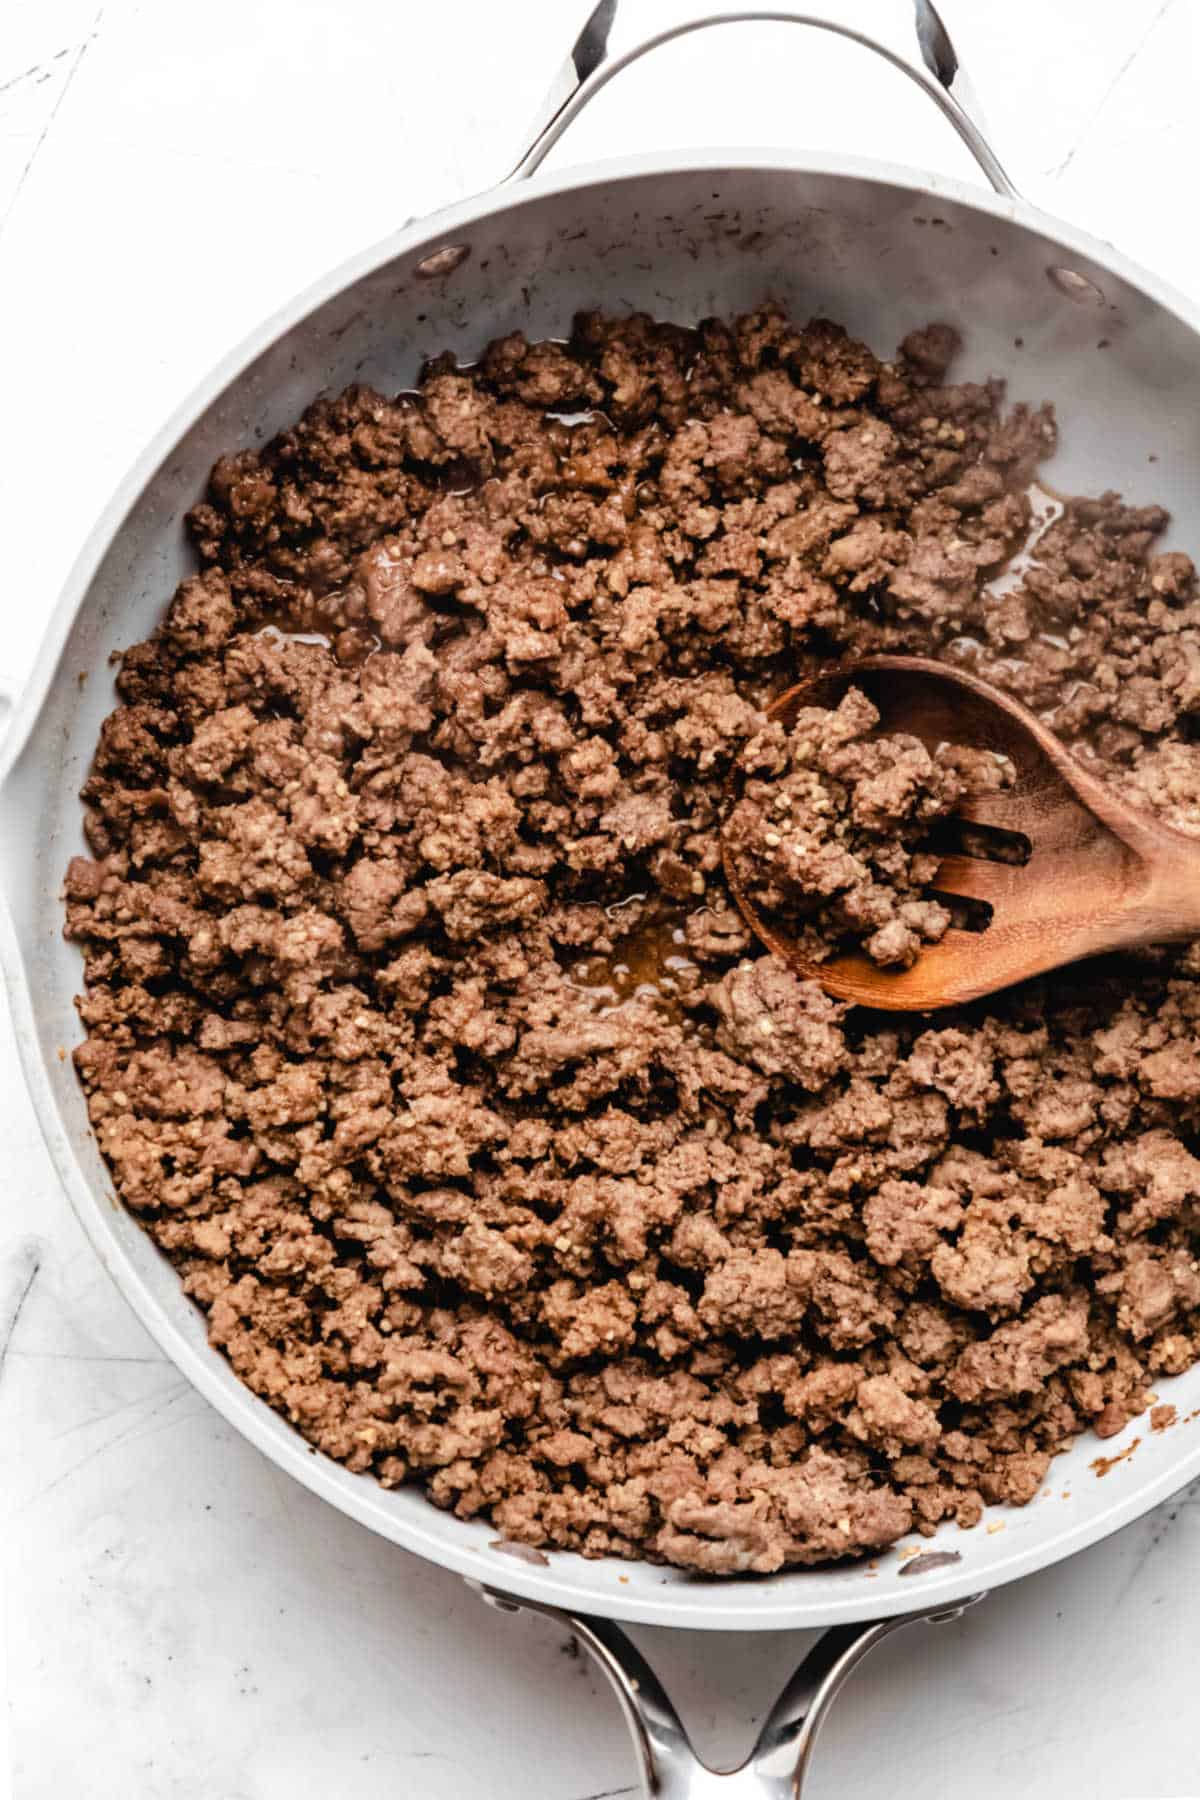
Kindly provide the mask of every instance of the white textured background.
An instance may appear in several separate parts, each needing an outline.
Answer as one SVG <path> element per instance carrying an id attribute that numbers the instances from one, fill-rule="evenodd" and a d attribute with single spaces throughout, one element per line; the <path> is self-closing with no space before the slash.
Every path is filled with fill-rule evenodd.
<path id="1" fill-rule="evenodd" d="M 0 1794 L 7 1733 L 13 1800 L 593 1800 L 632 1792 L 633 1766 L 613 1704 L 549 1625 L 488 1614 L 456 1580 L 376 1541 L 286 1481 L 191 1393 L 124 1309 L 63 1202 L 23 1092 L 6 1018 L 0 1018 L 0 1492 L 5 1631 L 0 1637 Z M 278 0 L 0 0 L 0 670 L 19 682 L 78 541 L 139 446 L 230 343 L 301 285 L 404 218 L 486 184 L 506 167 L 585 7 L 572 0 Z M 811 1794 L 994 1800 L 1200 1795 L 1195 1673 L 1200 1645 L 1200 1495 L 1186 1496 L 1067 1566 L 996 1596 L 964 1622 L 899 1638 L 855 1677 L 821 1743 Z M 1200 8 L 1188 0 L 946 0 L 941 7 L 978 86 L 1000 152 L 1023 191 L 1200 294 L 1194 174 L 1200 166 Z M 609 89 L 556 155 L 561 161 L 682 143 L 809 145 L 859 151 L 967 176 L 966 153 L 900 78 L 829 42 L 777 28 L 741 28 L 669 49 Z M 732 1641 L 643 1633 L 708 1748 L 732 1756 L 804 1644 L 800 1636 Z"/>

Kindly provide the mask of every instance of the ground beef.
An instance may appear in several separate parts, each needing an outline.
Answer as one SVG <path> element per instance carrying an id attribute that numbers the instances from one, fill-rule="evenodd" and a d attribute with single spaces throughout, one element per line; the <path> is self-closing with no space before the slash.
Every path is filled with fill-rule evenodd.
<path id="1" fill-rule="evenodd" d="M 327 1454 L 526 1542 L 738 1573 L 851 1556 L 1036 1493 L 1054 1454 L 1090 1425 L 1110 1434 L 1199 1354 L 1200 959 L 1194 949 L 1090 965 L 935 1019 L 852 1012 L 763 953 L 741 924 L 721 875 L 721 820 L 729 771 L 780 690 L 842 653 L 913 652 L 963 662 L 1017 694 L 1142 802 L 1199 831 L 1200 606 L 1190 560 L 1155 549 L 1166 515 L 1106 495 L 1033 511 L 1028 484 L 1055 441 L 1050 411 L 1005 407 L 1000 383 L 948 385 L 956 335 L 945 325 L 915 331 L 888 363 L 823 319 L 801 327 L 771 308 L 693 329 L 586 314 L 563 344 L 504 338 L 466 371 L 443 357 L 395 399 L 359 387 L 318 403 L 270 445 L 222 457 L 189 521 L 199 560 L 149 641 L 127 650 L 84 794 L 89 851 L 66 874 L 67 931 L 85 957 L 77 1070 L 119 1195 L 173 1261 L 236 1373 Z M 887 821 L 950 791 L 950 766 L 885 772 L 877 813 Z"/>
<path id="2" fill-rule="evenodd" d="M 942 857 L 931 844 L 930 831 L 968 793 L 997 790 L 1011 780 L 1011 766 L 999 757 L 968 746 L 940 744 L 932 751 L 911 735 L 878 733 L 879 712 L 861 691 L 851 686 L 836 707 L 804 706 L 787 728 L 776 718 L 743 749 L 737 772 L 738 796 L 727 815 L 723 842 L 734 882 L 759 916 L 786 937 L 800 958 L 818 964 L 857 945 L 880 967 L 912 967 L 924 945 L 939 941 L 951 923 L 951 912 L 928 891 Z"/>

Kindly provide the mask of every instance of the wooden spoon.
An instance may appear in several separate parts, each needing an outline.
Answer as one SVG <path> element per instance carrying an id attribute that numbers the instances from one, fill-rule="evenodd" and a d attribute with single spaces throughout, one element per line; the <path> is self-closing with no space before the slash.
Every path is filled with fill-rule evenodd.
<path id="1" fill-rule="evenodd" d="M 858 951 L 815 964 L 745 896 L 726 847 L 725 878 L 746 921 L 768 948 L 836 996 L 877 1009 L 922 1011 L 968 1002 L 1058 966 L 1106 952 L 1200 936 L 1200 841 L 1173 830 L 1127 802 L 1077 758 L 1025 706 L 968 673 L 927 659 L 883 656 L 838 666 L 784 692 L 767 711 L 789 725 L 805 706 L 835 707 L 851 684 L 866 694 L 880 713 L 879 731 L 909 733 L 932 750 L 942 743 L 958 743 L 1004 754 L 1016 768 L 1014 785 L 1002 792 L 964 799 L 952 817 L 1028 840 L 1030 856 L 1021 865 L 964 854 L 946 855 L 931 885 L 937 893 L 985 903 L 992 915 L 984 930 L 949 929 L 939 942 L 925 947 L 910 970 L 881 969 Z"/>

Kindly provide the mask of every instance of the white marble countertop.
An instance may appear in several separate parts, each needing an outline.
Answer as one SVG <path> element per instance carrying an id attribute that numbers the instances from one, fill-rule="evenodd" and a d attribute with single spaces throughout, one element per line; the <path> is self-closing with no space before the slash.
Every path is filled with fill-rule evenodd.
<path id="1" fill-rule="evenodd" d="M 488 1613 L 457 1580 L 374 1539 L 295 1486 L 230 1431 L 163 1359 L 109 1283 L 62 1198 L 26 1101 L 6 1017 L 0 1020 L 0 1139 L 6 1150 L 0 1237 L 0 1490 L 8 1710 L 0 1715 L 0 1794 L 6 1737 L 16 1800 L 394 1800 L 594 1800 L 633 1792 L 633 1763 L 614 1704 L 554 1627 Z M 300 285 L 403 218 L 485 184 L 505 167 L 586 3 L 380 0 L 7 0 L 0 40 L 1 501 L 6 623 L 0 670 L 19 684 L 76 545 L 128 460 L 224 348 Z M 810 1793 L 993 1800 L 1090 1794 L 1113 1800 L 1200 1794 L 1194 1673 L 1200 1648 L 1200 1493 L 1193 1491 L 1068 1565 L 998 1595 L 961 1622 L 884 1648 L 853 1680 L 822 1741 Z M 1186 174 L 1200 165 L 1200 21 L 1192 0 L 944 0 L 943 10 L 977 83 L 1000 152 L 1024 192 L 1200 294 L 1200 246 Z M 969 175 L 966 153 L 893 73 L 866 68 L 847 49 L 757 26 L 669 50 L 610 89 L 557 154 L 561 160 L 700 141 L 825 145 Z M 731 1757 L 804 1646 L 801 1636 L 729 1640 L 646 1633 L 703 1746 Z"/>

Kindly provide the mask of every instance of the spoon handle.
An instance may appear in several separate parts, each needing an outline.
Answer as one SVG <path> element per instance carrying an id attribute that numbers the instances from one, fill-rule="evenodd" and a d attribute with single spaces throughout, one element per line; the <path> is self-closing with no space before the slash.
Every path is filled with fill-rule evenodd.
<path id="1" fill-rule="evenodd" d="M 1166 825 L 1148 811 L 1129 803 L 1108 780 L 1097 775 L 1039 723 L 1037 733 L 1041 747 L 1079 801 L 1128 851 L 1115 878 L 1114 900 L 1118 900 L 1119 918 L 1113 918 L 1112 934 L 1095 946 L 1097 951 L 1200 938 L 1200 840 Z"/>
<path id="2" fill-rule="evenodd" d="M 1182 834 L 1171 832 L 1167 842 L 1164 830 L 1164 839 L 1154 860 L 1147 865 L 1147 887 L 1131 911 L 1131 930 L 1136 928 L 1138 935 L 1128 941 L 1145 944 L 1177 942 L 1200 938 L 1200 841 L 1183 838 Z"/>

